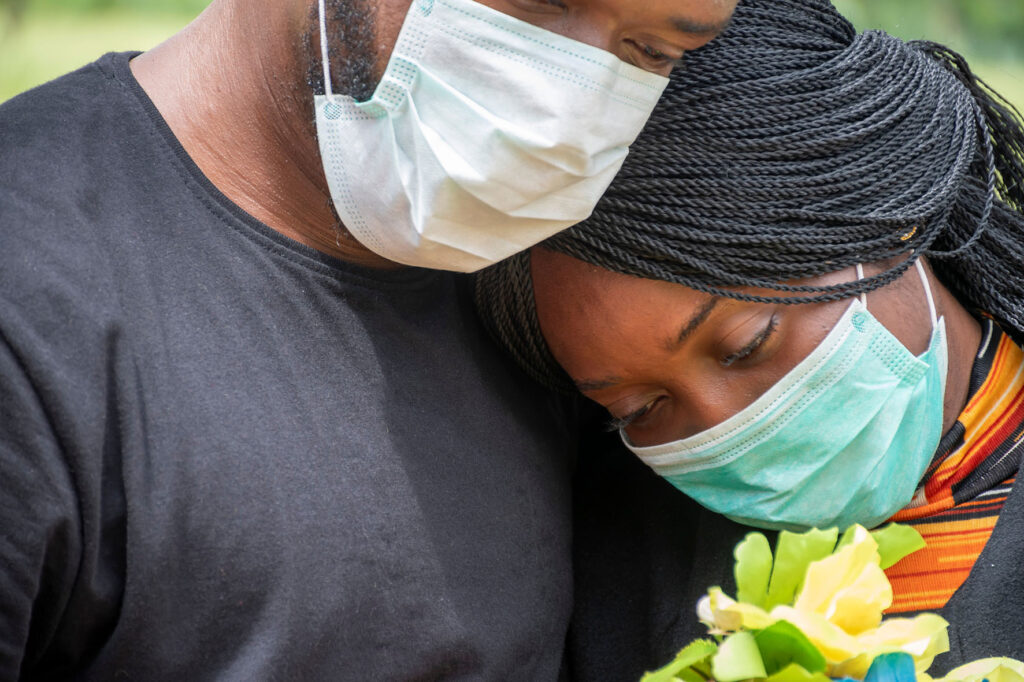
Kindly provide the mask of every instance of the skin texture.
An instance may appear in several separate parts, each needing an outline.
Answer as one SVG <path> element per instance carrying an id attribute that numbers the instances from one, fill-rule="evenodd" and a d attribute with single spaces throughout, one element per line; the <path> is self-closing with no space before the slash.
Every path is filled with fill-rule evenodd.
<path id="1" fill-rule="evenodd" d="M 604 406 L 637 446 L 655 445 L 691 436 L 719 423 L 746 407 L 784 376 L 822 341 L 848 306 L 850 301 L 799 305 L 758 304 L 714 297 L 676 284 L 621 275 L 539 247 L 531 251 L 533 279 L 539 323 L 552 354 L 586 396 Z M 926 264 L 938 316 L 946 319 L 949 358 L 943 420 L 944 430 L 950 428 L 965 405 L 974 355 L 980 343 L 980 325 L 935 278 Z M 915 355 L 926 351 L 932 330 L 925 293 L 915 267 L 895 282 L 867 295 L 867 309 Z M 801 282 L 821 285 L 857 279 L 853 268 Z M 865 276 L 881 271 L 880 264 L 864 265 Z M 747 288 L 739 291 L 775 295 L 779 293 Z"/>
<path id="2" fill-rule="evenodd" d="M 180 33 L 131 61 L 133 72 L 191 158 L 216 187 L 243 210 L 288 237 L 343 260 L 374 267 L 400 267 L 367 250 L 344 229 L 333 210 L 313 127 L 312 86 L 320 77 L 316 3 L 309 0 L 214 0 L 207 10 Z M 610 51 L 625 60 L 652 71 L 669 73 L 675 59 L 709 41 L 728 21 L 737 0 L 486 0 L 485 4 L 529 22 Z M 329 0 L 328 14 L 333 81 L 337 92 L 366 98 L 385 67 L 411 1 L 407 0 Z"/>

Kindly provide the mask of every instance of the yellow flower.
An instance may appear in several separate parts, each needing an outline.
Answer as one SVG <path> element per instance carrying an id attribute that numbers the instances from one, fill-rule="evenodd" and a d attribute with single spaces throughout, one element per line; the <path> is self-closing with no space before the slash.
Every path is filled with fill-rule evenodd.
<path id="1" fill-rule="evenodd" d="M 1024 662 L 1004 657 L 982 659 L 965 664 L 954 669 L 944 677 L 934 681 L 927 675 L 917 675 L 920 682 L 981 682 L 986 679 L 990 682 L 1024 682 Z"/>
<path id="2" fill-rule="evenodd" d="M 780 605 L 768 611 L 754 605 L 734 601 L 717 588 L 712 588 L 698 606 L 698 616 L 718 632 L 732 632 L 742 629 L 760 629 L 780 620 L 790 621 L 826 656 L 828 676 L 863 679 L 872 660 L 879 654 L 902 651 L 912 655 L 918 672 L 924 672 L 937 654 L 948 650 L 947 621 L 934 614 L 923 614 L 911 619 L 901 618 L 882 620 L 883 611 L 892 603 L 891 587 L 881 567 L 877 543 L 867 530 L 857 525 L 846 544 L 834 553 L 809 565 L 801 588 L 792 606 Z"/>
<path id="3" fill-rule="evenodd" d="M 867 530 L 856 525 L 852 542 L 835 553 L 811 564 L 808 568 L 804 584 L 794 604 L 796 611 L 817 613 L 846 632 L 854 635 L 878 627 L 884 610 L 892 604 L 892 592 L 890 584 L 879 564 L 880 560 L 876 542 Z"/>
<path id="4" fill-rule="evenodd" d="M 879 628 L 852 636 L 830 623 L 811 632 L 811 625 L 801 612 L 795 612 L 800 622 L 795 622 L 826 657 L 828 664 L 827 673 L 832 677 L 851 677 L 863 680 L 873 659 L 880 654 L 894 652 L 905 652 L 912 656 L 917 672 L 925 672 L 937 655 L 948 650 L 947 621 L 934 614 L 923 614 L 911 619 L 900 618 L 883 621 Z"/>
<path id="5" fill-rule="evenodd" d="M 698 618 L 710 628 L 710 634 L 721 634 L 737 631 L 741 629 L 762 629 L 776 621 L 764 610 L 754 605 L 735 601 L 727 595 L 718 587 L 711 587 L 706 596 L 699 601 L 697 607 Z"/>

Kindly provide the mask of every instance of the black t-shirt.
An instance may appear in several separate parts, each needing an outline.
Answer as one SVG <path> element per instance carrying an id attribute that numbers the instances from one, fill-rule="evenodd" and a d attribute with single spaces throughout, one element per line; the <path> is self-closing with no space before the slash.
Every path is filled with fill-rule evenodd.
<path id="1" fill-rule="evenodd" d="M 571 605 L 569 455 L 566 413 L 501 357 L 477 323 L 458 276 L 415 269 L 379 271 L 354 267 L 293 242 L 246 215 L 217 191 L 192 163 L 130 73 L 125 54 L 111 56 L 0 106 L 0 678 L 315 680 L 483 679 L 550 680 L 559 676 Z"/>

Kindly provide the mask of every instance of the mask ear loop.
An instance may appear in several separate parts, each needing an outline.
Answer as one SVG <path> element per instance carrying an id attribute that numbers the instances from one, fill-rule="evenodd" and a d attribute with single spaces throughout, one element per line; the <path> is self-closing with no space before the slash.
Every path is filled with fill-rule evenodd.
<path id="1" fill-rule="evenodd" d="M 934 330 L 937 325 L 938 320 L 929 279 L 919 257 L 915 262 L 915 265 L 922 282 L 926 296 L 932 324 Z"/>
<path id="2" fill-rule="evenodd" d="M 863 267 L 861 263 L 857 263 L 855 266 L 858 282 L 864 278 Z M 860 300 L 865 309 L 867 309 L 866 291 L 860 294 Z"/>
<path id="3" fill-rule="evenodd" d="M 333 103 L 334 99 L 331 83 L 327 37 L 325 0 L 319 0 L 318 4 L 319 22 L 319 28 L 324 81 L 325 94 L 328 100 Z"/>

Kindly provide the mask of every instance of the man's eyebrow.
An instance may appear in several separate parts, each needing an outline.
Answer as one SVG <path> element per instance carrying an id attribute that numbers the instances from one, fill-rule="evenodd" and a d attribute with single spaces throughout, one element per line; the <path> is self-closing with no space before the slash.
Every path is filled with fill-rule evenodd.
<path id="1" fill-rule="evenodd" d="M 674 350 L 681 344 L 707 319 L 715 307 L 721 299 L 719 296 L 711 296 L 699 309 L 681 328 L 676 338 L 667 342 L 665 347 L 670 351 Z"/>
<path id="2" fill-rule="evenodd" d="M 708 23 L 683 17 L 675 17 L 671 19 L 672 25 L 679 31 L 686 33 L 700 35 L 717 35 L 726 29 L 731 21 L 731 16 L 724 21 L 716 23 Z"/>

